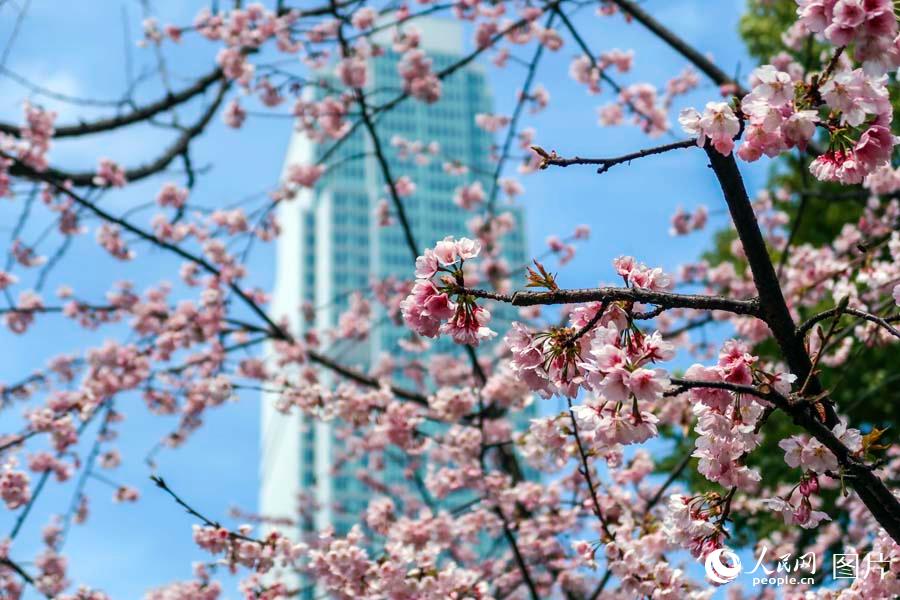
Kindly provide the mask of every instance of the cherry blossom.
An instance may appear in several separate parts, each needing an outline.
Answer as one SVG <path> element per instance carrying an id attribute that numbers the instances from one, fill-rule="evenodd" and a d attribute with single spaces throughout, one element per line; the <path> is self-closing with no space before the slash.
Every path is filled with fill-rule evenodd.
<path id="1" fill-rule="evenodd" d="M 896 598 L 900 506 L 892 489 L 900 468 L 889 416 L 870 408 L 889 395 L 900 298 L 900 170 L 894 166 L 893 103 L 900 35 L 892 4 L 884 0 L 799 0 L 793 3 L 754 2 L 741 26 L 753 56 L 767 56 L 739 74 L 680 36 L 678 23 L 633 0 L 603 0 L 582 13 L 575 2 L 258 3 L 204 8 L 188 19 L 148 10 L 135 25 L 136 86 L 108 98 L 63 94 L 36 72 L 9 72 L 27 93 L 11 101 L 23 111 L 0 125 L 0 196 L 12 216 L 0 283 L 2 320 L 14 344 L 73 327 L 82 336 L 76 348 L 64 344 L 0 385 L 7 430 L 0 434 L 0 496 L 16 527 L 0 545 L 0 596 L 106 600 L 106 593 L 89 585 L 66 539 L 109 509 L 137 519 L 160 497 L 191 520 L 168 544 L 192 543 L 198 560 L 183 581 L 153 583 L 150 600 L 226 597 L 220 574 L 235 574 L 239 596 L 273 600 L 312 591 L 334 598 L 708 598 L 716 590 L 681 564 L 684 551 L 701 560 L 719 548 L 824 556 L 838 548 L 888 560 L 889 573 L 843 582 L 783 585 L 785 597 Z M 176 490 L 154 473 L 155 489 L 134 478 L 134 464 L 162 472 L 172 454 L 250 395 L 262 394 L 268 418 L 296 424 L 303 443 L 327 433 L 331 456 L 317 477 L 352 478 L 365 502 L 343 505 L 305 485 L 286 514 L 208 513 L 189 484 Z M 521 230 L 523 202 L 584 222 L 578 201 L 545 194 L 576 169 L 592 165 L 583 190 L 603 191 L 607 171 L 623 172 L 660 154 L 709 172 L 709 196 L 688 201 L 674 187 L 653 206 L 684 202 L 670 218 L 673 236 L 702 231 L 708 253 L 679 267 L 664 247 L 650 265 L 605 244 L 613 227 L 638 247 L 664 232 L 622 216 L 644 200 L 640 187 L 606 220 L 559 228 L 545 219 L 532 258 L 509 250 Z M 345 241 L 343 225 L 379 235 L 379 246 L 358 257 L 360 276 L 330 299 L 302 292 L 294 303 L 268 290 L 272 260 L 304 279 L 348 257 L 342 248 L 312 266 L 289 242 L 323 245 L 307 210 L 326 212 L 345 199 L 342 172 L 360 173 L 367 190 L 351 222 L 330 223 Z M 564 135 L 584 117 L 570 101 L 580 94 L 602 126 L 636 125 L 621 141 L 652 140 L 613 155 L 605 128 L 579 149 Z M 244 160 L 280 131 L 300 139 L 283 168 Z M 491 83 L 498 101 L 459 113 L 457 82 Z M 466 39 L 457 57 L 427 22 L 432 14 L 462 26 Z M 632 48 L 602 46 L 608 26 L 666 42 Z M 409 125 L 407 117 L 440 113 L 460 121 L 460 135 Z M 165 144 L 91 145 L 150 126 Z M 424 205 L 462 209 L 457 223 L 421 217 Z M 240 173 L 248 189 L 216 186 L 223 164 Z M 199 139 L 224 125 L 232 143 L 212 151 Z M 765 158 L 771 174 L 764 186 L 743 164 Z M 663 73 L 656 53 L 674 49 L 682 65 Z M 134 453 L 136 428 L 155 437 L 147 455 Z M 65 481 L 75 492 L 62 508 L 47 506 Z M 204 56 L 209 70 L 191 75 L 192 56 Z M 678 110 L 681 129 L 696 139 L 678 140 L 671 115 Z M 94 170 L 77 169 L 68 141 Z M 120 148 L 121 165 L 96 151 Z M 548 64 L 568 69 L 568 84 Z"/>
<path id="2" fill-rule="evenodd" d="M 697 136 L 697 142 L 699 146 L 705 145 L 707 140 L 723 155 L 730 154 L 734 145 L 734 140 L 741 128 L 740 122 L 729 105 L 723 102 L 708 102 L 703 115 L 692 109 L 684 109 L 679 116 L 679 122 L 686 132 Z"/>

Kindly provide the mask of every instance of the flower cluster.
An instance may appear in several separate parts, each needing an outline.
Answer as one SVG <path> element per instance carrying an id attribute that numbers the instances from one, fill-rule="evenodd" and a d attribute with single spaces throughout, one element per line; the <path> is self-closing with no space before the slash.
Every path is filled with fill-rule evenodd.
<path id="1" fill-rule="evenodd" d="M 24 108 L 26 123 L 20 130 L 21 141 L 17 146 L 17 152 L 20 159 L 38 171 L 44 171 L 48 165 L 46 156 L 51 146 L 51 139 L 55 133 L 54 124 L 57 113 L 41 108 L 26 101 Z"/>
<path id="2" fill-rule="evenodd" d="M 802 95 L 795 103 L 797 83 L 789 73 L 777 70 L 773 65 L 763 65 L 751 74 L 752 90 L 741 102 L 741 110 L 747 121 L 745 138 L 738 151 L 738 156 L 747 161 L 755 161 L 763 155 L 773 157 L 794 147 L 805 149 L 816 128 L 819 119 L 818 111 L 806 108 L 809 104 Z"/>
<path id="3" fill-rule="evenodd" d="M 830 126 L 831 140 L 828 151 L 815 159 L 810 166 L 810 170 L 818 179 L 826 181 L 838 181 L 845 184 L 861 183 L 868 174 L 889 163 L 896 141 L 890 129 L 892 118 L 892 108 L 884 78 L 875 78 L 861 69 L 839 71 L 820 88 L 821 96 L 830 109 L 839 115 Z"/>
<path id="4" fill-rule="evenodd" d="M 125 171 L 122 167 L 110 159 L 106 158 L 100 158 L 97 172 L 93 180 L 94 184 L 100 187 L 124 187 L 127 183 Z"/>
<path id="5" fill-rule="evenodd" d="M 390 141 L 391 146 L 396 149 L 396 155 L 399 160 L 404 161 L 412 159 L 415 164 L 421 166 L 428 165 L 434 157 L 440 153 L 440 145 L 437 141 L 432 141 L 427 144 L 419 140 L 410 140 L 399 135 L 393 135 Z"/>
<path id="6" fill-rule="evenodd" d="M 828 132 L 829 146 L 810 164 L 810 170 L 819 180 L 855 184 L 889 163 L 896 140 L 890 130 L 892 110 L 885 82 L 878 69 L 852 69 L 841 63 L 839 50 L 825 69 L 809 82 L 804 81 L 802 70 L 791 70 L 791 65 L 780 59 L 756 69 L 750 77 L 752 89 L 739 103 L 739 110 L 725 102 L 709 102 L 703 114 L 692 108 L 685 108 L 678 119 L 686 132 L 696 135 L 699 147 L 709 143 L 724 156 L 731 153 L 735 140 L 743 131 L 744 139 L 736 154 L 745 161 L 756 161 L 763 155 L 774 157 L 793 148 L 805 149 L 819 127 Z M 889 39 L 890 54 L 883 49 L 873 54 L 876 60 L 900 60 L 900 52 L 894 47 L 897 25 L 890 2 L 872 2 L 870 7 L 856 0 L 800 0 L 804 22 L 813 31 L 821 31 L 841 45 L 848 43 L 860 32 L 871 30 L 880 32 L 865 38 L 870 41 L 869 50 L 859 48 L 864 54 Z"/>
<path id="7" fill-rule="evenodd" d="M 31 497 L 29 486 L 29 476 L 25 472 L 14 470 L 7 465 L 0 474 L 0 496 L 8 509 L 13 510 L 28 503 Z"/>
<path id="8" fill-rule="evenodd" d="M 815 439 L 809 439 L 798 436 L 792 436 L 779 442 L 779 447 L 785 451 L 785 461 L 790 467 L 808 470 L 818 474 L 833 473 L 837 471 L 839 466 L 837 458 L 825 445 Z M 842 421 L 831 430 L 839 440 L 852 452 L 858 452 L 862 447 L 862 437 L 859 431 L 852 428 L 848 428 L 846 422 Z"/>
<path id="9" fill-rule="evenodd" d="M 476 304 L 474 296 L 458 291 L 465 288 L 463 268 L 466 261 L 477 257 L 481 250 L 481 243 L 467 238 L 455 239 L 448 237 L 436 244 L 434 249 L 426 249 L 424 254 L 416 259 L 416 281 L 411 293 L 400 305 L 402 316 L 407 325 L 417 333 L 427 337 L 436 337 L 441 334 L 449 335 L 459 344 L 478 345 L 480 341 L 494 337 L 496 333 L 487 327 L 491 313 Z M 436 284 L 433 278 L 440 273 L 444 274 Z M 457 298 L 454 303 L 450 296 Z"/>
<path id="10" fill-rule="evenodd" d="M 670 235 L 686 235 L 691 232 L 701 230 L 705 227 L 708 219 L 708 209 L 703 205 L 699 205 L 692 214 L 679 207 L 671 219 L 672 226 L 670 230 Z"/>
<path id="11" fill-rule="evenodd" d="M 763 500 L 762 504 L 768 509 L 779 514 L 786 524 L 794 524 L 799 525 L 805 529 L 811 529 L 817 527 L 822 521 L 831 520 L 825 512 L 813 510 L 812 499 L 819 490 L 819 480 L 814 474 L 810 473 L 803 477 L 798 485 L 788 493 L 786 497 L 777 497 Z M 799 491 L 800 500 L 799 505 L 792 504 L 791 499 L 795 491 Z"/>
<path id="12" fill-rule="evenodd" d="M 456 205 L 466 210 L 472 210 L 484 202 L 486 195 L 481 181 L 476 181 L 471 184 L 466 186 L 462 186 L 456 189 L 454 193 L 453 200 Z"/>
<path id="13" fill-rule="evenodd" d="M 870 70 L 881 72 L 900 66 L 900 50 L 898 50 L 898 28 L 894 5 L 891 0 L 797 0 L 799 21 L 808 31 L 821 34 L 835 46 L 844 46 L 856 42 L 856 59 L 865 62 Z"/>
<path id="14" fill-rule="evenodd" d="M 557 394 L 575 398 L 580 388 L 601 394 L 604 408 L 614 407 L 616 415 L 620 405 L 629 399 L 650 401 L 659 398 L 668 381 L 664 370 L 646 368 L 651 363 L 669 360 L 673 354 L 673 345 L 663 341 L 658 333 L 646 334 L 636 327 L 629 315 L 630 306 L 594 303 L 580 307 L 572 312 L 570 326 L 553 328 L 534 334 L 522 323 L 514 322 L 505 342 L 511 353 L 511 366 L 518 377 L 544 398 Z M 631 257 L 619 257 L 613 262 L 616 269 L 630 287 L 656 291 L 670 289 L 674 280 L 658 268 L 650 268 Z M 635 410 L 632 415 L 635 423 L 643 422 L 641 413 Z"/>
<path id="15" fill-rule="evenodd" d="M 742 489 L 752 489 L 760 480 L 760 474 L 744 464 L 743 458 L 759 444 L 761 438 L 755 427 L 762 416 L 765 407 L 748 395 L 735 395 L 728 390 L 711 387 L 698 387 L 690 390 L 689 395 L 697 421 L 695 430 L 699 436 L 693 456 L 699 459 L 698 471 L 708 479 L 726 486 L 735 486 Z M 723 345 L 717 365 L 708 368 L 698 364 L 689 368 L 685 374 L 686 378 L 693 381 L 749 385 L 753 383 L 757 359 L 743 342 L 732 340 Z M 781 392 L 787 383 L 771 377 L 773 386 Z"/>
<path id="16" fill-rule="evenodd" d="M 240 564 L 261 573 L 267 572 L 275 565 L 292 565 L 307 550 L 304 544 L 294 544 L 291 540 L 275 531 L 271 532 L 265 539 L 259 540 L 249 537 L 253 529 L 248 525 L 242 525 L 235 533 L 221 527 L 194 525 L 193 530 L 193 539 L 199 547 L 213 554 L 225 554 L 230 565 Z"/>
<path id="17" fill-rule="evenodd" d="M 649 267 L 643 263 L 638 262 L 633 256 L 621 256 L 612 261 L 617 273 L 629 287 L 653 291 L 668 291 L 674 286 L 674 279 L 658 267 Z"/>
<path id="18" fill-rule="evenodd" d="M 685 132 L 696 136 L 698 146 L 703 147 L 708 141 L 719 152 L 724 155 L 730 154 L 734 146 L 734 139 L 739 133 L 741 128 L 739 120 L 730 106 L 724 102 L 708 102 L 703 115 L 693 108 L 687 108 L 681 111 L 678 120 Z"/>
<path id="19" fill-rule="evenodd" d="M 716 493 L 710 493 L 691 497 L 673 493 L 669 498 L 668 510 L 665 515 L 664 530 L 666 537 L 671 543 L 689 550 L 694 557 L 703 558 L 710 552 L 722 546 L 725 536 L 721 521 L 716 518 L 722 515 L 726 500 Z"/>
<path id="20" fill-rule="evenodd" d="M 441 98 L 442 88 L 441 82 L 432 70 L 432 60 L 426 56 L 424 52 L 416 47 L 406 52 L 398 64 L 398 71 L 404 82 L 404 88 L 410 95 L 423 102 L 430 104 L 437 102 Z"/>

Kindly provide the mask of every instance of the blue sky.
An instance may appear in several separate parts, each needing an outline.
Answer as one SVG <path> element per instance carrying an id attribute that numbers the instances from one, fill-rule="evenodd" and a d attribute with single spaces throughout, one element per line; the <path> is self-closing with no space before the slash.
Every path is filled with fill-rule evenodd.
<path id="1" fill-rule="evenodd" d="M 597 177 L 590 168 L 551 169 L 524 178 L 528 233 L 533 254 L 542 253 L 549 235 L 567 236 L 579 222 L 591 224 L 591 240 L 579 246 L 577 258 L 559 276 L 563 287 L 585 287 L 612 280 L 611 259 L 620 254 L 633 254 L 642 261 L 672 270 L 697 256 L 709 243 L 707 232 L 677 239 L 668 236 L 669 218 L 678 206 L 707 205 L 713 214 L 712 229 L 725 224 L 724 204 L 701 151 L 691 149 L 644 160 Z M 98 480 L 87 483 L 93 509 L 89 527 L 73 529 L 65 548 L 73 581 L 90 583 L 118 598 L 138 598 L 147 588 L 190 576 L 190 562 L 207 558 L 190 541 L 191 519 L 151 485 L 144 455 L 175 424 L 171 419 L 149 416 L 139 398 L 126 396 L 116 406 L 127 418 L 119 428 L 124 465 L 113 474 L 116 480 L 137 487 L 143 496 L 138 504 L 113 504 L 112 490 Z M 58 0 L 33 0 L 2 66 L 47 88 L 74 96 L 117 100 L 128 81 L 129 63 L 134 74 L 154 63 L 153 51 L 132 44 L 140 35 L 141 3 L 130 0 L 92 0 L 62 14 Z M 231 506 L 254 511 L 257 498 L 258 398 L 250 396 L 209 413 L 205 425 L 182 449 L 157 454 L 157 470 L 178 491 L 211 517 L 226 520 Z M 195 165 L 209 167 L 192 198 L 206 207 L 223 206 L 268 188 L 278 177 L 291 128 L 289 118 L 253 118 L 240 134 L 227 129 L 217 120 L 192 151 Z M 612 156 L 655 144 L 632 126 L 604 129 L 596 126 L 595 108 L 612 100 L 609 90 L 594 98 L 567 77 L 568 64 L 577 51 L 569 39 L 559 53 L 547 53 L 536 78 L 552 92 L 550 110 L 523 123 L 537 128 L 537 144 L 566 156 Z M 727 72 L 747 75 L 752 66 L 735 31 L 743 0 L 646 1 L 643 5 L 665 23 L 712 58 Z M 174 280 L 176 263 L 158 251 L 139 245 L 137 263 L 123 267 L 95 246 L 92 233 L 77 242 L 47 283 L 45 296 L 65 281 L 82 297 L 97 299 L 117 280 L 136 277 L 137 290 L 162 279 Z M 579 19 L 585 39 L 595 53 L 614 48 L 636 49 L 634 72 L 615 76 L 622 83 L 649 81 L 660 86 L 687 63 L 637 25 L 626 26 L 621 19 L 597 19 L 585 9 Z M 67 320 L 49 316 L 22 338 L 0 330 L 0 346 L 6 350 L 0 365 L 0 381 L 15 381 L 61 352 L 72 352 L 120 332 L 117 328 L 89 335 Z M 140 163 L 174 136 L 169 130 L 140 126 L 113 134 L 57 143 L 51 153 L 53 164 L 75 169 L 94 168 L 97 156 L 108 155 L 126 166 Z M 51 483 L 13 547 L 12 557 L 31 557 L 38 546 L 39 532 L 50 515 L 69 506 L 73 485 Z M 211 68 L 216 49 L 212 44 L 190 40 L 166 56 L 174 89 Z M 102 205 L 117 213 L 150 201 L 161 183 L 179 175 L 169 174 L 102 197 Z M 498 113 L 510 113 L 523 73 L 516 66 L 503 73 L 489 65 Z M 156 0 L 152 5 L 161 22 L 188 24 L 203 2 Z M 0 118 L 18 123 L 28 90 L 4 78 Z M 273 248 L 259 245 L 250 264 L 253 285 L 271 287 Z M 58 123 L 107 114 L 110 109 L 75 106 L 30 96 L 60 112 Z M 18 2 L 0 2 L 0 49 L 11 41 Z M 704 79 L 699 90 L 678 102 L 671 119 L 677 132 L 677 109 L 688 104 L 699 105 L 718 97 L 716 87 Z M 0 243 L 6 244 L 19 207 L 6 202 L 0 208 Z M 23 240 L 34 241 L 49 221 L 39 208 L 24 229 Z M 742 167 L 752 191 L 763 181 L 765 163 Z M 156 79 L 140 88 L 139 99 L 157 98 L 161 89 Z M 0 538 L 12 528 L 12 514 L 1 511 Z M 183 123 L 196 118 L 196 105 L 181 113 Z M 239 597 L 234 587 L 226 582 L 227 598 Z M 40 249 L 46 254 L 56 249 L 52 244 Z"/>

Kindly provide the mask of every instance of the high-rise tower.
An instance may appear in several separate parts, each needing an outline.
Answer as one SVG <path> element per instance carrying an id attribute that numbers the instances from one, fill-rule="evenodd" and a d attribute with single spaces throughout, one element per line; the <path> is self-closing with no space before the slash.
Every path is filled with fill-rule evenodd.
<path id="1" fill-rule="evenodd" d="M 295 335 L 305 330 L 298 307 L 307 302 L 316 308 L 314 327 L 320 331 L 334 326 L 354 291 L 366 291 L 371 281 L 394 276 L 404 281 L 413 277 L 413 261 L 399 224 L 381 227 L 375 214 L 378 203 L 389 196 L 366 132 L 361 127 L 328 161 L 340 165 L 328 171 L 313 190 L 302 190 L 294 200 L 281 203 L 279 216 L 282 232 L 278 242 L 276 282 L 273 306 L 274 317 L 287 316 Z M 408 174 L 418 187 L 414 195 L 403 200 L 420 251 L 448 235 L 470 235 L 466 223 L 474 215 L 453 203 L 454 189 L 478 180 L 489 191 L 494 164 L 490 159 L 492 137 L 475 125 L 475 114 L 491 112 L 493 103 L 481 67 L 471 64 L 443 80 L 441 100 L 431 106 L 410 98 L 379 117 L 378 132 L 394 175 Z M 318 507 L 310 529 L 332 524 L 340 534 L 357 520 L 371 492 L 355 476 L 360 465 L 348 464 L 333 474 L 333 464 L 342 443 L 329 423 L 305 422 L 301 415 L 283 415 L 273 408 L 273 398 L 263 398 L 260 512 L 268 516 L 296 518 L 298 495 L 302 492 L 315 500 Z M 323 352 L 346 365 L 366 368 L 383 353 L 402 354 L 397 342 L 410 332 L 383 319 L 376 311 L 370 336 L 362 342 L 338 342 Z M 437 72 L 463 57 L 462 27 L 456 22 L 433 19 L 416 19 L 423 47 Z M 398 55 L 389 52 L 370 61 L 368 81 L 370 103 L 376 105 L 395 96 L 404 85 L 397 71 Z M 527 260 L 522 213 L 514 210 L 516 229 L 504 238 L 504 259 L 515 268 Z M 390 142 L 395 138 L 426 144 L 437 141 L 441 152 L 425 164 L 400 157 Z M 328 145 L 317 146 L 298 132 L 291 141 L 285 165 L 314 163 Z M 442 164 L 451 159 L 469 167 L 467 176 L 447 174 Z M 432 346 L 432 352 L 458 352 L 462 349 L 442 340 Z M 490 325 L 502 335 L 506 324 L 498 317 Z M 403 480 L 399 469 L 385 471 L 387 479 Z"/>

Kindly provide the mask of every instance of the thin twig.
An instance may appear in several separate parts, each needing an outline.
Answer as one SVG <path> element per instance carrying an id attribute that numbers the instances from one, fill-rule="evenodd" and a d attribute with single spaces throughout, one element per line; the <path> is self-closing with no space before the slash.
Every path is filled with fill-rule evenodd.
<path id="1" fill-rule="evenodd" d="M 555 166 L 566 167 L 574 165 L 600 165 L 597 171 L 598 175 L 606 172 L 612 167 L 624 163 L 629 163 L 633 160 L 650 156 L 662 154 L 673 150 L 697 147 L 697 139 L 688 139 L 641 150 L 620 156 L 608 158 L 586 158 L 580 157 L 566 158 L 558 157 L 555 152 L 547 153 L 539 147 L 532 147 L 541 157 L 540 169 L 545 169 L 549 166 Z"/>

